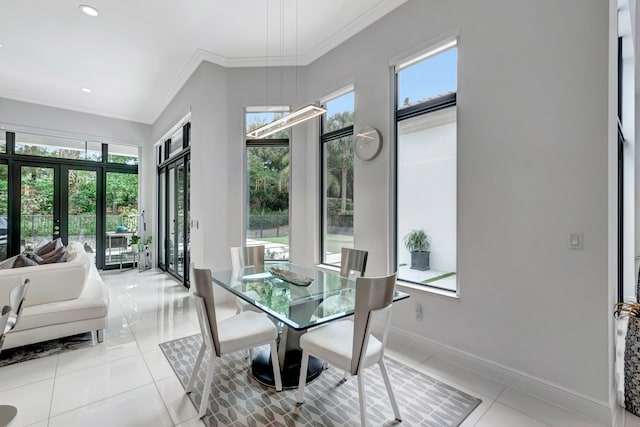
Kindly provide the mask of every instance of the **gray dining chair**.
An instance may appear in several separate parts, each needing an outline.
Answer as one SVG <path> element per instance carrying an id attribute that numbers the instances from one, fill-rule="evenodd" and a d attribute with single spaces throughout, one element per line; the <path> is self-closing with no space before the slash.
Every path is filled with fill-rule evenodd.
<path id="1" fill-rule="evenodd" d="M 364 275 L 366 268 L 367 259 L 368 255 L 368 251 L 343 247 L 341 250 L 341 264 L 340 275 L 344 278 L 355 279 Z M 329 296 L 320 303 L 314 313 L 315 317 L 322 317 L 333 314 L 337 311 L 341 311 L 345 298 L 349 298 L 342 293 Z M 348 282 L 343 280 L 343 287 L 346 288 Z"/>
<path id="2" fill-rule="evenodd" d="M 26 279 L 23 284 L 12 289 L 9 299 L 10 304 L 3 307 L 0 313 L 0 353 L 3 346 L 6 334 L 15 328 L 18 324 L 21 317 L 30 281 Z M 0 426 L 6 426 L 14 419 L 17 414 L 17 408 L 11 405 L 0 405 Z"/>
<path id="3" fill-rule="evenodd" d="M 301 405 L 304 401 L 304 393 L 309 356 L 313 355 L 357 377 L 358 385 L 361 425 L 366 427 L 366 405 L 364 385 L 364 370 L 376 364 L 379 366 L 396 420 L 400 422 L 401 418 L 384 361 L 384 353 L 390 322 L 391 311 L 397 273 L 387 276 L 372 278 L 357 277 L 355 297 L 355 314 L 353 320 L 343 320 L 329 323 L 310 330 L 300 337 L 300 347 L 303 349 L 298 389 L 296 399 Z M 381 340 L 372 335 L 370 329 L 374 317 L 383 321 L 384 327 Z"/>
<path id="4" fill-rule="evenodd" d="M 277 392 L 282 390 L 282 384 L 279 364 L 277 354 L 277 329 L 265 314 L 260 314 L 250 311 L 242 312 L 232 317 L 219 322 L 217 320 L 211 274 L 211 270 L 193 268 L 193 277 L 195 285 L 194 297 L 203 341 L 186 388 L 186 393 L 191 393 L 194 388 L 206 349 L 210 350 L 199 413 L 200 418 L 204 417 L 208 405 L 213 378 L 215 359 L 223 355 L 253 347 L 269 344 L 271 349 L 273 373 Z"/>
<path id="5" fill-rule="evenodd" d="M 340 275 L 343 277 L 353 277 L 354 273 L 358 276 L 365 276 L 366 265 L 368 256 L 368 251 L 348 248 L 341 248 L 341 262 Z"/>
<path id="6" fill-rule="evenodd" d="M 232 269 L 237 270 L 249 266 L 254 266 L 256 272 L 260 272 L 264 270 L 265 247 L 264 245 L 257 245 L 259 246 L 237 247 L 231 247 L 230 249 L 232 265 Z M 241 298 L 236 297 L 236 314 L 242 311 L 252 311 L 261 312 L 252 305 Z"/>

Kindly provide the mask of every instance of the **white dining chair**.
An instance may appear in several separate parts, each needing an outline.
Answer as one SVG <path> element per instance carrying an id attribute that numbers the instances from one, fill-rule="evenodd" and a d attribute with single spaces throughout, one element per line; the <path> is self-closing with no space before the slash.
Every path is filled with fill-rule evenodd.
<path id="1" fill-rule="evenodd" d="M 390 321 L 391 310 L 395 286 L 396 273 L 388 276 L 372 278 L 357 277 L 355 299 L 355 314 L 353 320 L 344 320 L 331 322 L 308 331 L 300 337 L 300 347 L 303 349 L 298 389 L 296 399 L 301 405 L 304 401 L 304 393 L 309 356 L 313 355 L 357 377 L 358 385 L 361 425 L 366 427 L 366 405 L 364 385 L 364 370 L 378 363 L 396 420 L 400 422 L 401 418 L 384 361 L 384 352 Z M 370 329 L 374 317 L 384 322 L 384 328 L 381 340 L 371 334 Z"/>
<path id="2" fill-rule="evenodd" d="M 18 324 L 21 317 L 30 281 L 26 279 L 23 284 L 12 289 L 9 300 L 10 304 L 3 307 L 0 316 L 0 352 L 1 350 L 7 333 L 14 329 Z M 17 408 L 11 405 L 0 405 L 0 426 L 7 426 L 17 414 Z"/>
<path id="3" fill-rule="evenodd" d="M 230 249 L 232 265 L 232 269 L 237 270 L 249 266 L 254 266 L 256 272 L 260 272 L 264 270 L 265 245 L 257 245 L 259 246 L 239 247 L 231 247 Z M 236 313 L 243 311 L 252 311 L 261 312 L 251 304 L 241 298 L 236 297 Z"/>
<path id="4" fill-rule="evenodd" d="M 215 304 L 210 270 L 193 268 L 193 277 L 195 284 L 194 297 L 203 341 L 192 372 L 186 388 L 186 393 L 192 393 L 206 349 L 209 349 L 209 359 L 199 412 L 200 418 L 204 417 L 208 405 L 214 371 L 215 359 L 226 354 L 262 345 L 269 344 L 271 349 L 273 372 L 276 390 L 281 392 L 282 384 L 276 346 L 277 329 L 265 314 L 260 314 L 250 311 L 246 311 L 225 320 L 218 322 L 216 318 Z"/>

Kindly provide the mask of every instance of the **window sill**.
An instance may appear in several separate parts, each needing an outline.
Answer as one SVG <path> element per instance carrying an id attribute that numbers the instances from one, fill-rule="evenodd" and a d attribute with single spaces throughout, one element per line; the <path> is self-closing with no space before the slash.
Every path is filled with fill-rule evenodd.
<path id="1" fill-rule="evenodd" d="M 454 299 L 460 299 L 459 294 L 455 291 L 451 291 L 428 286 L 414 284 L 410 282 L 399 280 L 397 280 L 395 285 L 404 291 L 411 292 L 419 291 L 417 292 L 432 294 Z M 326 271 L 336 273 L 340 273 L 340 268 L 331 265 L 321 264 L 317 264 L 313 267 Z"/>
<path id="2" fill-rule="evenodd" d="M 440 289 L 433 287 L 413 284 L 413 283 L 400 280 L 397 280 L 396 285 L 399 288 L 404 291 L 413 292 L 417 291 L 422 293 L 426 293 L 433 294 L 449 298 L 460 299 L 458 292 Z"/>
<path id="3" fill-rule="evenodd" d="M 324 264 L 317 264 L 313 266 L 318 269 L 333 273 L 340 273 L 340 268 L 336 266 Z"/>

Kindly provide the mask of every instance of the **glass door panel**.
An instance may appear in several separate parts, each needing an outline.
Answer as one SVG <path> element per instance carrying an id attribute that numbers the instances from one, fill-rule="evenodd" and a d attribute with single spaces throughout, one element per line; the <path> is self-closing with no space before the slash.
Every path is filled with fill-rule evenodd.
<path id="1" fill-rule="evenodd" d="M 8 164 L 0 164 L 0 261 L 6 259 L 8 256 L 7 244 L 8 224 Z"/>
<path id="2" fill-rule="evenodd" d="M 176 190 L 175 167 L 170 167 L 168 170 L 168 189 L 167 193 L 168 213 L 167 211 L 168 219 L 167 223 L 168 235 L 168 249 L 167 254 L 168 270 L 175 273 L 176 271 L 176 252 L 177 254 L 175 243 L 176 209 L 176 203 L 175 196 Z"/>
<path id="3" fill-rule="evenodd" d="M 159 191 L 158 198 L 159 202 L 158 217 L 158 237 L 159 251 L 158 262 L 161 269 L 166 269 L 166 235 L 165 231 L 166 211 L 166 174 L 163 169 L 159 175 Z"/>
<path id="4" fill-rule="evenodd" d="M 55 217 L 55 205 L 57 200 L 55 192 L 56 176 L 56 168 L 52 167 L 19 165 L 20 175 L 20 252 L 27 250 L 33 250 L 40 241 L 60 237 L 60 225 L 59 218 Z"/>
<path id="5" fill-rule="evenodd" d="M 184 273 L 184 223 L 185 219 L 184 212 L 185 214 L 184 203 L 184 164 L 179 164 L 176 169 L 177 193 L 177 220 L 174 247 L 177 248 L 176 271 L 177 274 L 182 277 Z"/>
<path id="6" fill-rule="evenodd" d="M 69 169 L 67 174 L 68 178 L 67 192 L 68 196 L 68 242 L 79 242 L 83 245 L 85 250 L 92 258 L 94 262 L 97 251 L 97 235 L 96 231 L 97 221 L 97 170 L 85 170 Z"/>
<path id="7" fill-rule="evenodd" d="M 134 260 L 134 254 L 129 244 L 131 236 L 137 232 L 138 222 L 138 175 L 133 173 L 107 172 L 105 185 L 106 193 L 106 225 L 105 266 L 114 265 L 131 264 Z"/>

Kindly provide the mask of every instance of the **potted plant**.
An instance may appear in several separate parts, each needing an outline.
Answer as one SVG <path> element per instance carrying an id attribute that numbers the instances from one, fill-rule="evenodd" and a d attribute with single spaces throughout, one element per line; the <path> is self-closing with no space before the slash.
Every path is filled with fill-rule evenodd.
<path id="1" fill-rule="evenodd" d="M 640 354 L 640 303 L 630 302 L 616 304 L 614 314 L 616 319 L 628 318 L 628 325 L 625 340 L 624 365 L 624 394 L 625 408 L 634 414 L 640 416 L 640 360 L 637 355 Z"/>
<path id="2" fill-rule="evenodd" d="M 411 269 L 423 271 L 429 270 L 430 238 L 423 229 L 418 229 L 410 231 L 404 238 L 404 246 L 411 254 Z"/>
<path id="3" fill-rule="evenodd" d="M 132 248 L 133 253 L 138 253 L 140 248 L 140 240 L 141 240 L 140 236 L 136 235 L 133 235 L 131 236 L 130 245 Z"/>

